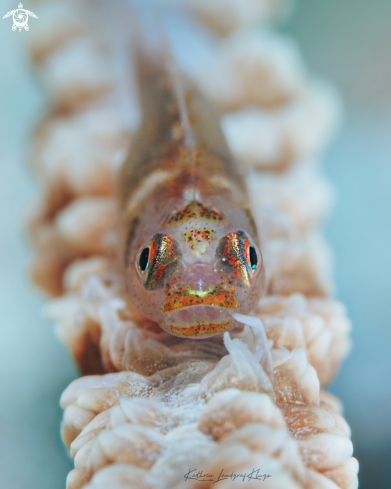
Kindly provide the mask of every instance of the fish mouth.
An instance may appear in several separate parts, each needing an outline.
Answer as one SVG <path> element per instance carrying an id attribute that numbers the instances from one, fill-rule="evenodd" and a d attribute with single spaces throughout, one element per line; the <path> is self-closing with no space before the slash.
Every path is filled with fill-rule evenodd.
<path id="1" fill-rule="evenodd" d="M 204 291 L 188 289 L 169 290 L 167 297 L 162 306 L 161 309 L 164 314 L 172 311 L 176 311 L 197 306 L 211 306 L 222 309 L 230 309 L 235 310 L 239 308 L 239 304 L 232 290 L 227 290 L 219 287 L 215 287 Z"/>
<path id="2" fill-rule="evenodd" d="M 236 309 L 212 306 L 203 304 L 183 308 L 168 312 L 164 316 L 164 320 L 162 326 L 166 331 L 177 336 L 186 337 L 193 337 L 201 338 L 210 336 L 224 332 L 233 327 L 234 323 L 232 316 Z"/>
<path id="3" fill-rule="evenodd" d="M 169 333 L 179 337 L 194 338 L 200 338 L 198 339 L 209 337 L 217 334 L 222 333 L 232 328 L 233 324 L 233 320 L 223 323 L 219 323 L 205 324 L 181 328 L 173 325 L 163 325 L 163 329 Z"/>

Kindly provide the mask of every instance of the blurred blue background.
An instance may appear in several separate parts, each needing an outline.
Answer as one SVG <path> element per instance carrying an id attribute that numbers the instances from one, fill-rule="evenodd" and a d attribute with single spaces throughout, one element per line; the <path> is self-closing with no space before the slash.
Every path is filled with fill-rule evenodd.
<path id="1" fill-rule="evenodd" d="M 300 0 L 291 18 L 278 28 L 296 38 L 311 71 L 331 80 L 339 89 L 344 100 L 346 114 L 342 132 L 324 158 L 324 169 L 336 190 L 337 200 L 334 212 L 326 227 L 326 235 L 334 251 L 337 297 L 346 304 L 353 323 L 353 350 L 331 388 L 344 402 L 347 418 L 352 428 L 355 453 L 360 462 L 360 488 L 389 488 L 388 461 L 391 457 L 391 218 L 391 55 L 391 2 L 387 0 Z M 29 134 L 33 123 L 44 104 L 44 99 L 33 79 L 23 45 L 28 39 L 28 32 L 12 32 L 10 22 L 3 20 L 0 25 L 0 332 L 0 487 L 10 489 L 53 489 L 63 487 L 65 478 L 72 465 L 66 455 L 59 436 L 61 413 L 58 403 L 61 392 L 76 375 L 69 353 L 55 338 L 52 325 L 38 316 L 44 300 L 32 292 L 27 276 L 28 249 L 21 228 L 22 218 L 38 190 L 26 163 Z M 3 14 L 15 7 L 15 1 L 2 1 Z"/>
<path id="2" fill-rule="evenodd" d="M 282 28 L 296 39 L 311 70 L 331 80 L 341 92 L 345 107 L 345 119 L 342 131 L 324 158 L 324 169 L 335 188 L 337 196 L 336 206 L 325 231 L 334 253 L 336 292 L 337 297 L 346 304 L 353 326 L 353 349 L 330 389 L 344 401 L 346 417 L 352 429 L 355 454 L 360 463 L 359 482 L 362 489 L 385 489 L 391 487 L 388 471 L 391 452 L 391 192 L 391 3 L 387 0 L 346 0 L 342 1 L 300 0 L 290 22 Z"/>
<path id="3" fill-rule="evenodd" d="M 44 107 L 44 98 L 32 76 L 24 45 L 28 40 L 29 32 L 11 31 L 12 19 L 1 19 L 4 14 L 17 6 L 15 1 L 1 2 L 0 32 L 0 277 L 0 487 L 6 489 L 59 489 L 65 487 L 65 478 L 72 465 L 61 442 L 59 431 L 62 414 L 59 404 L 59 398 L 63 390 L 77 374 L 67 349 L 55 338 L 52 324 L 42 319 L 40 314 L 44 301 L 31 287 L 27 273 L 29 250 L 22 228 L 24 216 L 39 189 L 28 168 L 28 149 L 31 128 L 39 113 Z M 30 9 L 37 11 L 36 4 Z"/>

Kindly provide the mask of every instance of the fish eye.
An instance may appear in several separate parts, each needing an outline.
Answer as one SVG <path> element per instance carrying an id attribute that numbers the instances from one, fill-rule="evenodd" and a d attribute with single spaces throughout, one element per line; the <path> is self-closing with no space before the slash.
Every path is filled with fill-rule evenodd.
<path id="1" fill-rule="evenodd" d="M 139 266 L 142 271 L 145 271 L 148 265 L 149 261 L 150 250 L 148 246 L 147 248 L 144 248 L 140 255 L 139 260 Z"/>
<path id="2" fill-rule="evenodd" d="M 257 268 L 258 264 L 258 256 L 256 251 L 254 247 L 252 246 L 250 246 L 249 250 L 250 264 L 252 269 L 254 270 Z"/>
<path id="3" fill-rule="evenodd" d="M 226 273 L 230 274 L 239 285 L 246 287 L 250 287 L 252 281 L 257 273 L 261 261 L 261 257 L 260 253 L 247 234 L 241 230 L 228 232 L 220 241 L 216 250 L 216 255 L 220 258 Z"/>
<path id="4" fill-rule="evenodd" d="M 156 233 L 140 248 L 135 260 L 134 265 L 138 274 L 142 281 L 144 286 L 148 290 L 153 290 L 164 286 L 166 280 L 172 272 L 175 265 L 181 257 L 181 252 L 178 244 L 170 234 Z"/>

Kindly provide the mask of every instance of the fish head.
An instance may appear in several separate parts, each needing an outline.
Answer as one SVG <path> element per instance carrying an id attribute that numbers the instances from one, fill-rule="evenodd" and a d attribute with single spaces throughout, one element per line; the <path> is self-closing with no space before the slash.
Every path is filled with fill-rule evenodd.
<path id="1" fill-rule="evenodd" d="M 147 317 L 157 322 L 166 331 L 177 336 L 192 338 L 205 338 L 233 328 L 236 324 L 231 314 L 236 313 L 246 314 L 252 310 L 260 297 L 264 283 L 263 262 L 261 253 L 253 237 L 246 230 L 233 228 L 219 212 L 196 203 L 193 207 L 189 206 L 179 213 L 174 213 L 162 230 L 149 237 L 136 251 L 133 260 L 129 261 L 128 285 L 130 294 L 140 311 Z"/>

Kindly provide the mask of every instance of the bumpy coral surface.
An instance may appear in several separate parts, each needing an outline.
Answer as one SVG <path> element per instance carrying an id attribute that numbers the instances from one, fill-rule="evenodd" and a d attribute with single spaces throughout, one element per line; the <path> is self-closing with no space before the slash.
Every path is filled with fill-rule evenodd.
<path id="1" fill-rule="evenodd" d="M 117 214 L 114 191 L 117 172 L 131 143 L 138 116 L 129 64 L 128 37 L 119 27 L 118 12 L 129 21 L 124 2 L 119 2 L 115 17 L 107 2 L 83 0 L 40 4 L 47 12 L 28 47 L 37 71 L 47 91 L 52 109 L 37 126 L 32 163 L 43 189 L 42 198 L 31 212 L 30 233 L 34 249 L 32 272 L 37 285 L 53 296 L 45 311 L 56 321 L 59 338 L 68 345 L 83 375 L 66 389 L 60 401 L 65 413 L 61 433 L 76 466 L 67 479 L 67 489 L 210 488 L 218 480 L 221 489 L 242 487 L 244 481 L 255 488 L 356 489 L 358 462 L 353 458 L 349 427 L 343 417 L 342 404 L 323 388 L 333 379 L 350 346 L 350 325 L 344 306 L 331 297 L 330 255 L 318 228 L 330 208 L 332 194 L 316 163 L 336 124 L 339 106 L 331 88 L 309 77 L 295 44 L 268 29 L 252 27 L 272 17 L 283 2 L 268 0 L 192 1 L 172 2 L 218 33 L 209 48 L 210 56 L 188 68 L 190 74 L 222 113 L 222 127 L 239 164 L 246 166 L 253 211 L 261 236 L 268 289 L 251 316 L 235 316 L 241 327 L 227 334 L 200 341 L 174 338 L 140 315 L 134 308 L 125 290 L 123 272 L 117 260 Z"/>

